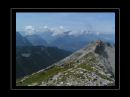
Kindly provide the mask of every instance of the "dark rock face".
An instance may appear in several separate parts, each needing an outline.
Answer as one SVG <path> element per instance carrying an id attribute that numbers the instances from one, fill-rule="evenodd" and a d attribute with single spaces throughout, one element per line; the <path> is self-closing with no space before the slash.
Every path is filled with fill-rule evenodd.
<path id="1" fill-rule="evenodd" d="M 105 44 L 100 40 L 96 42 L 95 54 L 96 53 L 102 55 L 104 57 L 108 58 L 108 56 L 106 52 L 105 51 Z"/>
<path id="2" fill-rule="evenodd" d="M 99 40 L 99 41 L 96 42 L 96 44 L 95 53 L 99 53 L 100 54 L 103 50 L 104 52 L 104 43 L 103 42 Z"/>

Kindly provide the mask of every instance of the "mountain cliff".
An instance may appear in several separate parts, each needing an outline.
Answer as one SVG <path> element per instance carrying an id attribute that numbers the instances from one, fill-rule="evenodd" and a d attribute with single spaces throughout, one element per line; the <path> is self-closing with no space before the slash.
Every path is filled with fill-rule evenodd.
<path id="1" fill-rule="evenodd" d="M 81 49 L 75 52 L 69 56 L 58 62 L 53 64 L 45 69 L 43 69 L 37 72 L 32 74 L 33 75 L 25 76 L 24 78 L 17 80 L 16 85 L 21 86 L 111 86 L 115 85 L 115 47 L 110 45 L 109 43 L 106 43 L 100 40 L 93 43 L 90 43 L 88 46 Z"/>

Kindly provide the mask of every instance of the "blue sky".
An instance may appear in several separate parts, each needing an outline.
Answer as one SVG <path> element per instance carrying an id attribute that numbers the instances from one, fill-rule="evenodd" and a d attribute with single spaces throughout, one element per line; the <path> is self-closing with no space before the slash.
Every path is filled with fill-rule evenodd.
<path id="1" fill-rule="evenodd" d="M 57 12 L 53 13 L 52 12 L 48 13 L 42 12 L 44 13 L 32 13 L 26 12 L 28 13 L 16 13 L 16 31 L 25 31 L 28 26 L 31 28 L 33 27 L 33 30 L 36 30 L 43 27 L 44 28 L 53 28 L 55 29 L 59 27 L 61 28 L 73 30 L 75 31 L 78 30 L 78 31 L 84 29 L 82 30 L 87 30 L 89 29 L 90 31 L 97 32 L 111 33 L 115 33 L 115 13 L 110 12 L 104 13 L 106 12 L 101 13 L 97 12 L 98 13 L 91 12 L 87 12 L 81 13 L 83 12 L 75 13 L 71 13 L 73 12 L 67 13 L 69 12 L 63 13 L 62 12 L 56 13 Z"/>

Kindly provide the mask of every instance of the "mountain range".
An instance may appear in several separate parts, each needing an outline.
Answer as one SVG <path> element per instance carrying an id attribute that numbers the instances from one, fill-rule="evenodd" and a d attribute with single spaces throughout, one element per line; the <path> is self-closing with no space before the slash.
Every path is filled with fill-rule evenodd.
<path id="1" fill-rule="evenodd" d="M 31 42 L 32 45 L 33 43 L 33 46 L 47 46 L 48 45 L 46 41 L 39 35 L 34 34 L 32 35 L 28 35 L 24 37 Z"/>
<path id="2" fill-rule="evenodd" d="M 114 86 L 115 84 L 115 47 L 109 43 L 98 40 L 99 41 L 89 43 L 84 47 L 79 50 L 78 50 L 67 57 L 61 60 L 56 62 L 49 66 L 29 75 L 17 80 L 16 83 L 17 86 Z"/>
<path id="3" fill-rule="evenodd" d="M 89 33 L 81 35 L 76 36 L 67 34 L 65 34 L 61 36 L 52 36 L 52 34 L 51 34 L 52 32 L 37 32 L 37 33 L 30 35 L 24 35 L 24 39 L 25 37 L 27 41 L 28 40 L 33 46 L 42 46 L 40 45 L 46 46 L 57 47 L 61 49 L 67 50 L 72 52 L 76 52 L 75 51 L 80 49 L 87 45 L 89 43 L 93 41 L 99 40 L 99 39 L 109 43 L 114 44 L 115 42 L 115 35 L 113 34 L 103 34 L 103 33 L 99 35 L 94 33 Z"/>

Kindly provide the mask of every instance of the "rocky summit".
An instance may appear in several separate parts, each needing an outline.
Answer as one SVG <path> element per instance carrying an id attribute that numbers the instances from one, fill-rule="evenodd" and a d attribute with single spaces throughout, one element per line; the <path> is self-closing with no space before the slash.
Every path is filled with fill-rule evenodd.
<path id="1" fill-rule="evenodd" d="M 18 86 L 114 86 L 115 84 L 115 47 L 108 43 L 99 40 L 95 42 L 91 42 L 88 46 L 81 49 L 75 52 L 69 56 L 58 62 L 53 64 L 50 66 L 37 72 L 30 75 L 26 76 L 23 78 L 17 79 L 16 84 Z"/>

